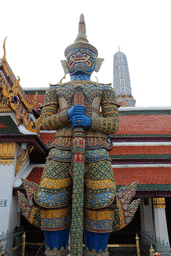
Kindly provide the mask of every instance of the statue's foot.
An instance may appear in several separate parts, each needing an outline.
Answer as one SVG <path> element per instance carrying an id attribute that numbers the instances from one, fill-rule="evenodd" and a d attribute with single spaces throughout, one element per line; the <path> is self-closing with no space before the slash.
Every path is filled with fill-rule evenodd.
<path id="1" fill-rule="evenodd" d="M 66 256 L 70 253 L 69 252 L 68 246 L 65 250 L 63 246 L 61 249 L 62 250 L 57 250 L 59 249 L 55 248 L 52 250 L 48 249 L 50 248 L 48 247 L 45 252 L 45 255 L 48 256 Z"/>

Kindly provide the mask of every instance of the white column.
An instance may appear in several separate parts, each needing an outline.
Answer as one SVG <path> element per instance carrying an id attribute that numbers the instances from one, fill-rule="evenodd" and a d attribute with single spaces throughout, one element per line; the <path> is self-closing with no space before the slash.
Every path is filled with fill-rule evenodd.
<path id="1" fill-rule="evenodd" d="M 155 233 L 154 228 L 153 218 L 152 207 L 152 199 L 150 198 L 142 198 L 140 202 L 140 208 L 141 224 L 141 228 L 146 232 L 150 234 L 154 234 Z"/>
<path id="2" fill-rule="evenodd" d="M 159 237 L 162 242 L 164 239 L 165 244 L 168 244 L 170 246 L 168 234 L 167 223 L 165 209 L 166 207 L 165 202 L 165 198 L 153 198 L 154 217 L 155 231 L 155 233 L 158 239 L 159 239 Z"/>

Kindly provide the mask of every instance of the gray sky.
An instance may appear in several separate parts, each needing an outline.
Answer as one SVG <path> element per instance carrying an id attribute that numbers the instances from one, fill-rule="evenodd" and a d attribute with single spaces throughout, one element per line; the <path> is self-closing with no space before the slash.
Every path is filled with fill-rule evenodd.
<path id="1" fill-rule="evenodd" d="M 47 1 L 41 0 L 14 0 L 0 0 L 0 7 L 1 11 L 0 18 L 1 22 L 0 37 L 0 57 L 3 57 L 3 39 L 8 36 L 6 44 L 7 56 L 7 60 L 16 76 L 20 76 L 22 87 L 46 87 L 51 83 L 57 83 L 64 75 L 61 65 L 60 60 L 64 59 L 64 51 L 66 47 L 74 42 L 78 31 L 78 23 L 80 14 L 83 13 L 85 17 L 88 41 L 98 49 L 99 57 L 105 58 L 104 62 L 99 72 L 94 74 L 98 77 L 99 82 L 108 83 L 113 83 L 113 55 L 117 52 L 119 44 L 127 57 L 130 75 L 133 96 L 136 100 L 136 106 L 171 106 L 171 16 L 170 12 L 171 8 L 171 2 L 168 0 L 116 0 L 97 1 L 93 0 L 80 1 L 74 0 L 51 0 Z M 92 80 L 96 81 L 95 75 L 92 75 Z"/>

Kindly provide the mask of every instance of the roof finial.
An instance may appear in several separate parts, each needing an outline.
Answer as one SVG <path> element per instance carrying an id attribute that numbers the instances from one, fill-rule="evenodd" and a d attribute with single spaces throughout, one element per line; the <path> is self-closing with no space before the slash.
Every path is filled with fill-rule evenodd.
<path id="1" fill-rule="evenodd" d="M 3 64 L 6 60 L 6 47 L 5 49 L 6 40 L 7 36 L 4 40 L 3 46 L 4 54 L 4 55 L 1 61 L 2 61 Z"/>
<path id="2" fill-rule="evenodd" d="M 78 30 L 78 34 L 76 39 L 75 42 L 83 42 L 88 43 L 87 37 L 86 34 L 86 27 L 84 17 L 83 13 L 82 15 L 81 13 L 80 18 Z"/>

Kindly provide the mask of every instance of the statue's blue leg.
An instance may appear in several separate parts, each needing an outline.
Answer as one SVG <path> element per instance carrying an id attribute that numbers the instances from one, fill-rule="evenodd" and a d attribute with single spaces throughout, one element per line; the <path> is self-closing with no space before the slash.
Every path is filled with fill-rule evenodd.
<path id="1" fill-rule="evenodd" d="M 52 250 L 56 247 L 59 251 L 63 246 L 65 249 L 68 243 L 69 234 L 70 230 L 70 227 L 67 228 L 63 230 L 55 231 L 46 231 L 44 232 L 46 241 L 47 248 L 48 247 L 49 247 L 51 251 Z"/>
<path id="2" fill-rule="evenodd" d="M 109 237 L 110 233 L 97 233 L 91 232 L 85 229 L 84 228 L 85 241 L 85 245 L 88 249 L 90 252 L 94 249 L 97 252 L 99 252 L 100 248 L 104 253 L 107 247 Z"/>

